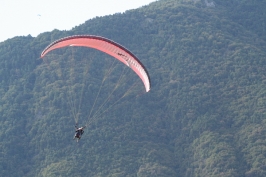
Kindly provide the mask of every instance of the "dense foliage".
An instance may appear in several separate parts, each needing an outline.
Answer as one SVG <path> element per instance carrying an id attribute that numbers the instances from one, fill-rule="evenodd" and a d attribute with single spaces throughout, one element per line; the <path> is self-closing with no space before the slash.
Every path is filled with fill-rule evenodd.
<path id="1" fill-rule="evenodd" d="M 138 9 L 108 16 L 91 19 L 69 31 L 54 31 L 41 34 L 35 38 L 30 36 L 24 37 L 16 37 L 0 43 L 0 95 L 0 123 L 1 135 L 0 176 L 99 176 L 122 177 L 129 176 L 144 177 L 148 176 L 183 177 L 227 176 L 242 177 L 266 177 L 266 90 L 266 29 L 265 18 L 266 0 L 243 1 L 239 0 L 160 0 Z M 144 86 L 131 70 L 118 64 L 112 65 L 112 58 L 93 50 L 72 48 L 61 49 L 53 52 L 43 60 L 39 58 L 41 51 L 51 42 L 62 37 L 76 34 L 91 34 L 104 36 L 121 44 L 138 56 L 149 71 L 152 83 L 151 91 L 144 94 Z M 75 120 L 79 119 L 80 125 L 88 125 L 79 144 L 73 140 Z M 96 119 L 90 116 L 90 108 L 95 107 L 101 108 L 101 104 L 107 99 L 108 103 Z M 102 82 L 111 69 L 112 71 L 106 82 Z M 120 83 L 121 73 L 125 72 Z M 98 90 L 103 87 L 98 97 Z M 96 99 L 100 101 L 93 105 Z"/>

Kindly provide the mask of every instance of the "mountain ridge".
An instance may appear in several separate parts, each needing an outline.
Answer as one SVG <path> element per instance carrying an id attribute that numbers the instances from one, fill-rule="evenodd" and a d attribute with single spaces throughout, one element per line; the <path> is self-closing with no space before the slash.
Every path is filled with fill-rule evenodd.
<path id="1" fill-rule="evenodd" d="M 95 176 L 188 176 L 265 176 L 265 134 L 266 130 L 265 113 L 265 105 L 266 95 L 264 89 L 266 84 L 265 69 L 265 28 L 261 22 L 265 14 L 262 10 L 266 8 L 265 2 L 256 0 L 251 2 L 235 0 L 227 1 L 215 0 L 211 1 L 191 0 L 161 0 L 138 9 L 128 11 L 124 13 L 94 18 L 68 31 L 57 30 L 40 34 L 35 38 L 29 36 L 12 38 L 0 44 L 0 67 L 1 77 L 0 93 L 2 97 L 0 110 L 2 139 L 0 146 L 2 153 L 0 157 L 1 176 L 82 176 L 86 175 Z M 43 61 L 39 59 L 41 51 L 50 43 L 60 38 L 80 34 L 90 34 L 103 36 L 120 43 L 141 59 L 150 74 L 152 85 L 150 93 L 143 94 L 141 84 L 137 83 L 137 89 L 125 99 L 115 105 L 112 110 L 92 122 L 79 143 L 72 142 L 74 123 L 69 107 L 65 90 L 70 79 L 59 78 L 60 72 L 71 78 L 71 73 L 59 67 L 60 61 L 70 61 L 74 58 L 77 62 L 75 69 L 82 73 L 82 59 L 89 59 L 91 67 L 89 74 L 80 74 L 88 78 L 87 82 L 69 87 L 80 91 L 85 83 L 88 92 L 84 92 L 80 123 L 85 123 L 90 120 L 86 116 L 88 111 L 86 105 L 93 105 L 88 97 L 100 83 L 104 73 L 108 70 L 109 58 L 92 50 L 71 48 L 54 52 Z M 116 82 L 108 82 L 109 86 L 114 86 Z M 121 84 L 120 92 L 127 84 Z M 103 101 L 105 93 L 98 98 Z M 108 86 L 104 86 L 104 90 L 108 93 Z M 55 57 L 59 62 L 52 62 Z M 117 72 L 113 77 L 120 77 Z M 80 75 L 75 76 L 79 82 Z M 96 62 L 93 58 L 102 59 Z M 132 75 L 131 80 L 137 79 Z"/>

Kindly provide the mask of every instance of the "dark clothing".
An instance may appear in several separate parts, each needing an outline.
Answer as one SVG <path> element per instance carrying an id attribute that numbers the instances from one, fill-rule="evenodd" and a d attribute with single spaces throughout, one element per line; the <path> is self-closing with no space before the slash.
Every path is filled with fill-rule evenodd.
<path id="1" fill-rule="evenodd" d="M 75 125 L 76 128 L 75 133 L 76 131 L 74 138 L 74 139 L 77 138 L 77 142 L 81 137 L 81 136 L 84 132 L 84 130 L 82 130 L 86 127 L 77 128 Z"/>
<path id="2" fill-rule="evenodd" d="M 84 130 L 82 129 L 78 129 L 75 131 L 76 133 L 75 137 L 80 139 L 82 134 L 84 133 Z"/>

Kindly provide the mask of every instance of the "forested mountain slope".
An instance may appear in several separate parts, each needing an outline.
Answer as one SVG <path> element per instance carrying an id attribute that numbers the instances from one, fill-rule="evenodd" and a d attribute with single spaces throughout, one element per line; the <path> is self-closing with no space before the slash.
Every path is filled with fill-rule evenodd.
<path id="1" fill-rule="evenodd" d="M 266 36 L 265 16 L 266 2 L 259 0 L 248 1 L 234 0 L 161 0 L 144 7 L 118 14 L 91 19 L 69 31 L 54 31 L 41 34 L 36 37 L 16 37 L 0 43 L 0 95 L 0 123 L 1 135 L 0 176 L 107 176 L 118 177 L 132 176 L 141 177 L 152 176 L 178 177 L 210 176 L 259 177 L 266 176 L 265 164 L 266 144 L 266 90 Z M 152 84 L 150 92 L 145 93 L 143 85 L 133 72 L 125 70 L 126 79 L 108 100 L 114 105 L 92 121 L 88 115 L 94 105 L 93 101 L 104 77 L 113 59 L 94 50 L 74 48 L 74 47 L 51 52 L 44 61 L 39 58 L 42 51 L 48 44 L 62 37 L 81 34 L 100 35 L 120 43 L 138 56 L 149 72 Z M 79 125 L 89 123 L 79 144 L 72 140 L 74 132 L 75 119 L 73 118 L 71 100 L 80 104 Z M 120 70 L 115 68 L 107 84 L 103 84 L 103 90 L 97 99 L 103 103 L 107 95 L 116 87 L 115 79 L 120 78 L 120 71 L 125 71 L 122 65 Z M 127 88 L 128 82 L 132 91 L 123 98 L 123 94 Z M 67 93 L 72 93 L 76 98 L 69 97 Z M 121 102 L 114 101 L 122 97 Z"/>

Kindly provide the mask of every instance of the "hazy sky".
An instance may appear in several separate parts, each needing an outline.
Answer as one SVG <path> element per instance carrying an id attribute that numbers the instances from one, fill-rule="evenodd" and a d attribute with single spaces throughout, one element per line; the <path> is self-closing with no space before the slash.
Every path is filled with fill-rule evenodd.
<path id="1" fill-rule="evenodd" d="M 0 24 L 1 28 L 0 33 L 0 42 L 12 37 L 17 36 L 25 36 L 29 34 L 35 37 L 42 32 L 51 31 L 55 29 L 64 30 L 69 30 L 73 27 L 77 26 L 94 17 L 98 16 L 102 16 L 137 8 L 146 5 L 156 0 L 0 0 Z"/>

